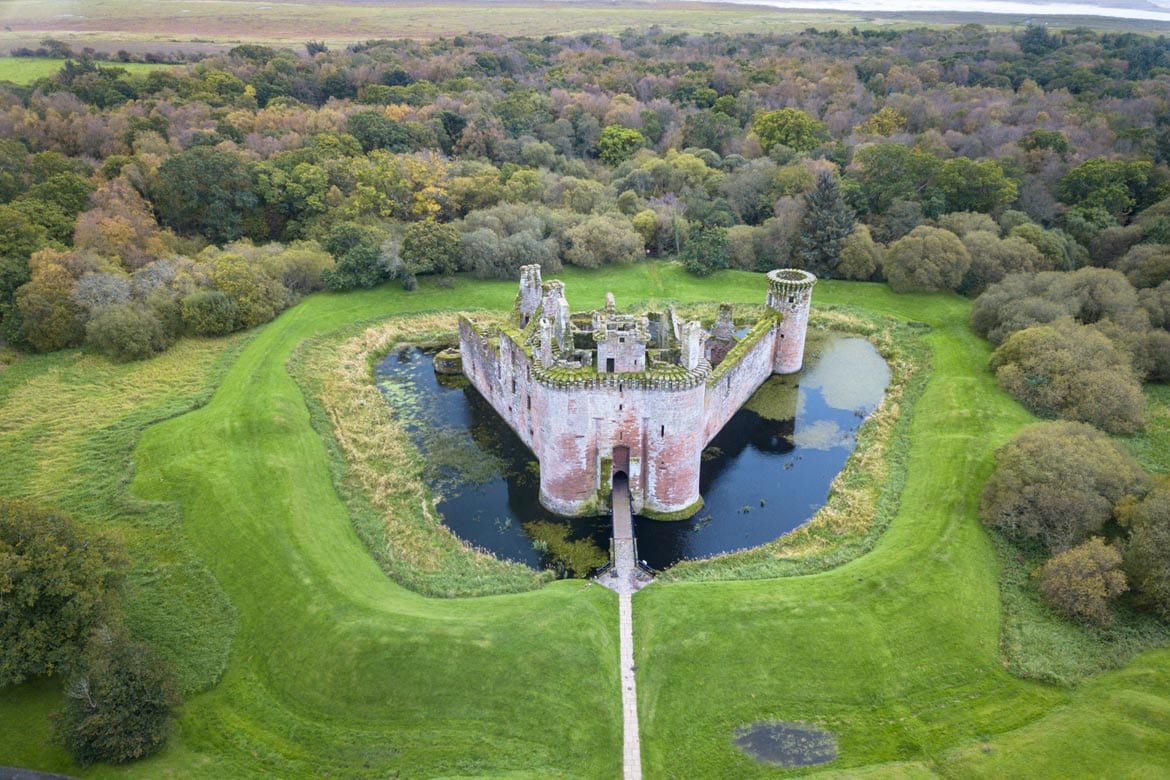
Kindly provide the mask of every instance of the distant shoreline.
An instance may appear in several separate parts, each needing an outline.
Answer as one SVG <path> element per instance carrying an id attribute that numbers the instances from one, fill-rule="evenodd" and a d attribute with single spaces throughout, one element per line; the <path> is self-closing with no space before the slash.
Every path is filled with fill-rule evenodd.
<path id="1" fill-rule="evenodd" d="M 927 14 L 931 13 L 1017 15 L 1028 17 L 1082 17 L 1087 16 L 1145 21 L 1170 22 L 1170 7 L 1147 3 L 1121 4 L 1117 5 L 1073 2 L 1033 3 L 1011 0 L 897 0 L 891 2 L 857 0 L 706 0 L 710 2 L 770 7 L 775 9 L 814 11 L 820 10 L 867 14 Z"/>

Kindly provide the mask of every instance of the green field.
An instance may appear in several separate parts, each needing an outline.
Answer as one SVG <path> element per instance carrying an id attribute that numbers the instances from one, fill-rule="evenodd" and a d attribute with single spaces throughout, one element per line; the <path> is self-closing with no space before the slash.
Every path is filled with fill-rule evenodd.
<path id="1" fill-rule="evenodd" d="M 59 71 L 66 60 L 60 59 L 24 57 L 0 57 L 0 80 L 22 85 L 29 84 L 40 78 L 51 77 Z M 149 71 L 174 66 L 143 63 L 112 63 L 100 63 L 102 67 L 111 67 L 122 68 L 132 73 L 144 73 Z"/>
<path id="2" fill-rule="evenodd" d="M 615 596 L 595 585 L 566 580 L 523 594 L 456 600 L 425 599 L 390 582 L 357 537 L 330 478 L 329 458 L 286 363 L 303 340 L 366 321 L 412 312 L 511 306 L 515 284 L 460 279 L 453 291 L 426 284 L 413 294 L 389 287 L 359 293 L 314 295 L 242 341 L 190 341 L 145 364 L 115 365 L 78 351 L 20 359 L 0 371 L 0 493 L 33 496 L 119 533 L 137 559 L 129 601 L 132 624 L 176 661 L 189 694 L 178 732 L 162 754 L 126 768 L 94 767 L 83 774 L 95 777 L 618 777 L 621 751 Z M 838 735 L 840 758 L 823 769 L 825 776 L 1150 777 L 1170 759 L 1170 651 L 1151 652 L 1071 689 L 1020 681 L 1003 669 L 996 554 L 974 511 L 993 450 L 1030 417 L 996 389 L 985 368 L 988 346 L 966 326 L 970 303 L 954 296 L 896 296 L 880 285 L 825 282 L 817 286 L 813 305 L 840 304 L 929 324 L 934 373 L 910 416 L 909 475 L 895 519 L 872 552 L 829 573 L 767 581 L 657 584 L 635 597 L 636 643 L 646 777 L 782 777 L 785 772 L 753 764 L 730 744 L 736 726 L 769 719 L 816 723 Z M 614 289 L 623 305 L 699 299 L 759 303 L 763 277 L 728 271 L 700 281 L 669 265 L 643 264 L 630 268 L 563 272 L 571 299 L 588 308 Z M 0 763 L 78 774 L 63 751 L 45 744 L 46 714 L 59 704 L 56 682 L 43 681 L 0 692 Z M 1165 471 L 1165 442 L 1146 441 L 1147 464 Z"/>
<path id="3" fill-rule="evenodd" d="M 542 0 L 508 0 L 494 4 L 477 0 L 409 0 L 387 3 L 359 0 L 219 0 L 215 1 L 159 0 L 150 3 L 111 0 L 0 0 L 0 51 L 35 46 L 47 36 L 61 40 L 78 49 L 88 46 L 101 51 L 204 51 L 221 49 L 241 43 L 258 43 L 299 48 L 308 39 L 322 40 L 334 48 L 378 38 L 428 38 L 476 32 L 532 36 L 594 32 L 616 33 L 656 25 L 664 29 L 691 32 L 797 32 L 808 27 L 835 28 L 890 26 L 901 27 L 973 23 L 1014 27 L 1027 23 L 1028 15 L 994 14 L 973 15 L 791 10 L 745 5 L 657 0 L 546 2 Z M 1163 23 L 1094 17 L 1045 17 L 1049 26 L 1152 32 L 1170 27 Z"/>

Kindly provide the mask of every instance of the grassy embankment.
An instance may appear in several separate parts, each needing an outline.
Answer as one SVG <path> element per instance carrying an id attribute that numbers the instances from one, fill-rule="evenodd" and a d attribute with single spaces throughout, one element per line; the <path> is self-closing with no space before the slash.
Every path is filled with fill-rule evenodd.
<path id="1" fill-rule="evenodd" d="M 523 594 L 451 601 L 422 598 L 389 582 L 360 543 L 330 481 L 327 454 L 285 364 L 303 339 L 397 311 L 510 306 L 514 284 L 461 281 L 453 292 L 426 285 L 411 296 L 389 288 L 342 296 L 316 295 L 257 332 L 238 352 L 216 363 L 223 346 L 196 343 L 146 364 L 113 367 L 77 353 L 21 360 L 0 373 L 0 452 L 6 465 L 3 490 L 33 495 L 133 537 L 137 525 L 149 527 L 134 551 L 165 572 L 169 548 L 225 606 L 170 622 L 139 622 L 165 644 L 189 620 L 192 635 L 209 635 L 202 648 L 177 646 L 175 659 L 189 669 L 213 668 L 218 647 L 233 643 L 220 685 L 190 698 L 178 733 L 162 755 L 125 769 L 93 768 L 91 776 L 383 776 L 396 769 L 404 776 L 617 776 L 620 752 L 614 599 L 596 587 L 566 581 Z M 767 717 L 820 722 L 840 735 L 842 756 L 832 769 L 869 767 L 876 774 L 1142 775 L 1170 756 L 1170 652 L 1153 653 L 1071 691 L 1018 681 L 1003 671 L 998 650 L 1000 616 L 993 549 L 974 516 L 975 501 L 995 447 L 1030 418 L 998 392 L 984 370 L 987 347 L 965 327 L 969 303 L 946 296 L 894 296 L 880 286 L 825 283 L 816 299 L 930 323 L 935 373 L 912 415 L 908 478 L 898 514 L 871 554 L 825 574 L 776 580 L 656 585 L 635 600 L 646 777 L 772 776 L 776 771 L 754 766 L 729 745 L 733 727 Z M 621 302 L 718 298 L 758 303 L 761 277 L 730 273 L 697 281 L 668 266 L 640 265 L 632 269 L 564 273 L 571 300 L 588 307 L 614 288 Z M 77 773 L 59 750 L 43 746 L 44 714 L 57 704 L 54 684 L 39 683 L 0 693 L 0 724 L 26 723 L 25 729 L 0 728 L 0 762 Z M 145 425 L 163 419 L 140 435 L 133 488 L 141 498 L 179 502 L 183 528 L 169 504 L 141 504 L 125 495 L 125 458 Z M 156 603 L 190 603 L 199 586 L 191 583 Z M 141 591 L 155 591 L 144 571 Z"/>

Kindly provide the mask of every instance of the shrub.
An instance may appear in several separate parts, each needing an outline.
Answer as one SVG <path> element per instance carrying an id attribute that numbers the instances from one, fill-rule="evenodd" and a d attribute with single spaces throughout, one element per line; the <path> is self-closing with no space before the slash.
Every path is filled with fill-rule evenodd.
<path id="1" fill-rule="evenodd" d="M 1163 476 L 1155 484 L 1152 490 L 1139 501 L 1126 502 L 1119 509 L 1119 519 L 1130 527 L 1130 536 L 1124 548 L 1124 564 L 1139 602 L 1153 610 L 1164 620 L 1170 620 L 1170 478 Z"/>
<path id="2" fill-rule="evenodd" d="M 1144 400 L 1139 382 L 1127 354 L 1096 329 L 1063 318 L 1047 325 L 1037 325 L 1015 333 L 992 354 L 990 364 L 1000 386 L 1038 416 L 1088 422 L 1111 433 L 1126 434 L 1140 430 L 1144 424 Z"/>
<path id="3" fill-rule="evenodd" d="M 238 306 L 224 294 L 216 290 L 200 290 L 189 295 L 182 300 L 180 307 L 183 324 L 189 333 L 199 336 L 211 336 L 226 335 L 239 327 L 240 317 Z"/>
<path id="4" fill-rule="evenodd" d="M 883 259 L 883 269 L 891 289 L 900 293 L 922 291 L 957 290 L 970 266 L 970 254 L 957 236 L 947 230 L 921 225 L 912 230 L 909 234 L 891 244 Z"/>
<path id="5" fill-rule="evenodd" d="M 116 361 L 127 361 L 144 359 L 160 353 L 170 345 L 171 341 L 159 319 L 153 311 L 136 304 L 126 304 L 103 307 L 86 324 L 86 342 Z"/>
<path id="6" fill-rule="evenodd" d="M 120 548 L 105 537 L 92 535 L 64 514 L 20 501 L 0 499 L 0 622 L 0 688 L 34 676 L 51 674 L 78 653 L 90 628 L 106 617 L 121 587 L 126 560 Z"/>
<path id="7" fill-rule="evenodd" d="M 66 704 L 64 712 L 55 717 L 54 731 L 58 740 L 83 767 L 98 762 L 120 764 L 150 755 L 161 748 L 170 734 L 180 700 L 173 671 L 145 644 L 135 641 L 119 631 L 100 629 L 95 631 L 77 668 L 66 687 Z"/>
<path id="8" fill-rule="evenodd" d="M 1101 627 L 1107 626 L 1113 622 L 1109 602 L 1127 590 L 1126 576 L 1119 569 L 1123 556 L 1114 548 L 1106 545 L 1100 537 L 1093 537 L 1087 541 L 1053 557 L 1039 571 L 1039 589 L 1045 601 L 1056 611 L 1068 618 Z"/>
<path id="9" fill-rule="evenodd" d="M 984 522 L 1017 542 L 1034 540 L 1053 552 L 1065 551 L 1098 532 L 1113 519 L 1114 508 L 1123 497 L 1144 491 L 1148 478 L 1137 463 L 1102 432 L 1082 423 L 1043 423 L 1027 427 L 996 452 L 996 469 L 987 482 L 981 495 L 981 516 Z"/>

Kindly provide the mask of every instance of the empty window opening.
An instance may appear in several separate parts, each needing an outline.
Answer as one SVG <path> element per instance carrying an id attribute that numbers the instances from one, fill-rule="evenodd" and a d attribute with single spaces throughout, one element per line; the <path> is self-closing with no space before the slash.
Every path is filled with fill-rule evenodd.
<path id="1" fill-rule="evenodd" d="M 615 358 L 606 358 L 606 369 L 607 373 L 613 373 L 615 370 Z"/>
<path id="2" fill-rule="evenodd" d="M 795 296 L 789 296 L 788 299 L 788 303 L 795 303 Z"/>
<path id="3" fill-rule="evenodd" d="M 529 395 L 527 398 L 527 407 L 529 411 L 532 407 L 531 398 Z"/>
<path id="4" fill-rule="evenodd" d="M 665 427 L 663 424 L 660 429 L 660 437 L 664 437 L 665 433 Z"/>

